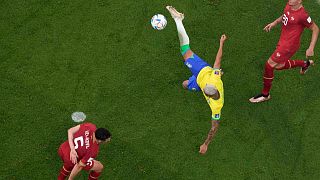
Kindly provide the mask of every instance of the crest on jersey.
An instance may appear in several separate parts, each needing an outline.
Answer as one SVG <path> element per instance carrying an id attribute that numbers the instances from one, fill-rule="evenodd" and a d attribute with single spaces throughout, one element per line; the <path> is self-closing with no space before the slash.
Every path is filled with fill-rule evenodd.
<path id="1" fill-rule="evenodd" d="M 294 17 L 289 18 L 292 20 L 290 21 L 294 21 L 295 20 Z"/>

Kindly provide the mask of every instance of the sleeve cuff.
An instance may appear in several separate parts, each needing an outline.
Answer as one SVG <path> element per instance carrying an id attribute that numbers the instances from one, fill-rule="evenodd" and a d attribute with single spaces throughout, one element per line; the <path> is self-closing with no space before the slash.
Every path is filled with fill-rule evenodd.
<path id="1" fill-rule="evenodd" d="M 212 120 L 220 120 L 221 115 L 219 114 L 216 114 L 212 115 Z"/>

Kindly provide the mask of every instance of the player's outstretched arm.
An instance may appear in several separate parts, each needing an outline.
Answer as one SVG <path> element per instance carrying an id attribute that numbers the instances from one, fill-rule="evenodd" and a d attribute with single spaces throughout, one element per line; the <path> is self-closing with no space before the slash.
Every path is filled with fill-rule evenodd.
<path id="1" fill-rule="evenodd" d="M 68 179 L 69 180 L 73 180 L 82 169 L 84 166 L 85 168 L 85 164 L 82 163 L 82 161 L 78 161 L 80 162 L 76 164 L 73 168 Z"/>
<path id="2" fill-rule="evenodd" d="M 318 26 L 313 22 L 313 23 L 309 28 L 312 32 L 311 42 L 310 43 L 309 47 L 306 51 L 306 58 L 313 56 L 314 56 L 314 49 L 318 38 L 319 30 Z"/>
<path id="3" fill-rule="evenodd" d="M 75 133 L 80 129 L 80 125 L 76 125 L 78 126 L 73 127 L 68 130 L 68 140 L 70 148 L 70 159 L 74 165 L 75 164 L 77 163 L 77 158 L 78 156 L 76 151 L 75 150 L 74 144 L 73 141 L 74 137 L 73 139 Z"/>
<path id="4" fill-rule="evenodd" d="M 223 52 L 223 47 L 224 43 L 227 38 L 228 37 L 224 34 L 223 34 L 220 39 L 220 46 L 216 56 L 215 62 L 213 68 L 218 69 L 220 69 L 221 65 L 221 63 Z"/>
<path id="5" fill-rule="evenodd" d="M 269 23 L 269 24 L 265 26 L 264 30 L 267 32 L 271 32 L 269 31 L 278 24 L 282 22 L 283 16 L 284 15 L 281 16 L 271 23 Z"/>
<path id="6" fill-rule="evenodd" d="M 218 129 L 219 125 L 219 121 L 215 120 L 212 120 L 212 125 L 207 137 L 207 139 L 205 141 L 200 147 L 199 153 L 204 154 L 206 153 L 209 143 L 211 142 L 215 135 Z"/>

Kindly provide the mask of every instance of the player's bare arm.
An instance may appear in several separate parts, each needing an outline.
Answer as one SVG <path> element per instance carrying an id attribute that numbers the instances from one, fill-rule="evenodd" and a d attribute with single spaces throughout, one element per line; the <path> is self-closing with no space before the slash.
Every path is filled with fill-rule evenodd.
<path id="1" fill-rule="evenodd" d="M 311 41 L 309 47 L 306 51 L 306 58 L 313 56 L 314 56 L 314 49 L 318 38 L 319 30 L 318 26 L 314 23 L 308 28 L 312 31 L 312 34 Z"/>
<path id="2" fill-rule="evenodd" d="M 219 125 L 219 121 L 215 120 L 212 120 L 212 125 L 207 137 L 205 141 L 200 147 L 199 153 L 204 154 L 206 153 L 209 143 L 211 142 L 215 135 L 218 129 Z"/>
<path id="3" fill-rule="evenodd" d="M 82 169 L 82 168 L 86 166 L 82 161 L 78 161 L 80 162 L 76 164 L 73 168 L 68 179 L 69 180 L 73 180 Z"/>
<path id="4" fill-rule="evenodd" d="M 264 30 L 267 32 L 271 32 L 269 31 L 278 24 L 282 22 L 283 15 L 281 16 L 271 23 L 269 23 L 269 24 L 265 26 Z"/>
<path id="5" fill-rule="evenodd" d="M 213 68 L 218 69 L 220 69 L 221 65 L 221 63 L 223 52 L 223 47 L 224 43 L 227 38 L 228 37 L 224 34 L 223 34 L 220 39 L 220 46 L 216 56 L 215 62 Z"/>
<path id="6" fill-rule="evenodd" d="M 68 140 L 70 148 L 70 159 L 72 162 L 72 163 L 76 164 L 77 162 L 77 158 L 78 156 L 76 151 L 75 150 L 75 149 L 73 141 L 74 134 L 80 129 L 80 125 L 76 125 L 78 126 L 73 127 L 68 130 Z"/>

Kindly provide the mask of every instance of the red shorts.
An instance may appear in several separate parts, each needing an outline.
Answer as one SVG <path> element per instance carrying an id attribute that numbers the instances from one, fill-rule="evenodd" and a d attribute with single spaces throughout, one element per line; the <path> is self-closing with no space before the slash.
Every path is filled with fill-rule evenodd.
<path id="1" fill-rule="evenodd" d="M 295 53 L 297 51 L 290 51 L 282 49 L 278 47 L 277 47 L 273 54 L 271 55 L 271 59 L 275 62 L 279 64 L 281 64 L 285 63 L 285 61 L 289 60 Z"/>
<path id="2" fill-rule="evenodd" d="M 69 143 L 67 142 L 63 142 L 65 143 L 61 144 L 58 150 L 58 153 L 64 164 L 63 166 L 64 166 L 67 171 L 71 171 L 73 168 L 75 164 L 74 165 L 70 159 L 70 150 Z M 88 164 L 83 168 L 84 170 L 88 171 L 93 167 L 94 163 L 94 161 L 90 161 L 90 163 L 86 163 Z"/>

